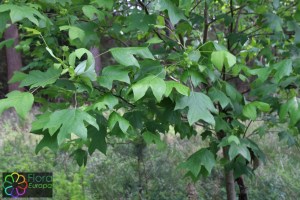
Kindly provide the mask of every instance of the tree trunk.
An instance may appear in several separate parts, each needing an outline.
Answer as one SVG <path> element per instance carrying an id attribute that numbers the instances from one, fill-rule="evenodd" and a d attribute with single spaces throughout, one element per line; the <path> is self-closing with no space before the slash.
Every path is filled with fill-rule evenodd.
<path id="1" fill-rule="evenodd" d="M 236 200 L 235 182 L 233 172 L 234 171 L 226 169 L 226 166 L 224 170 L 225 176 L 226 191 L 227 195 L 227 200 Z M 226 159 L 230 159 L 228 157 L 228 147 L 224 147 L 223 150 L 223 154 Z"/>
<path id="2" fill-rule="evenodd" d="M 199 196 L 194 184 L 192 183 L 188 183 L 186 190 L 187 190 L 188 199 L 191 200 L 198 200 L 199 198 Z"/>
<path id="3" fill-rule="evenodd" d="M 237 177 L 236 181 L 238 185 L 240 190 L 239 199 L 240 200 L 248 200 L 247 190 L 247 186 L 246 188 L 243 177 L 242 176 L 238 178 Z"/>
<path id="4" fill-rule="evenodd" d="M 94 57 L 95 61 L 95 69 L 98 76 L 101 71 L 102 69 L 101 57 L 99 55 L 100 53 L 99 48 L 94 46 L 95 47 L 91 47 L 90 50 Z"/>
<path id="5" fill-rule="evenodd" d="M 6 51 L 7 69 L 7 80 L 10 80 L 13 75 L 14 72 L 20 70 L 22 66 L 22 60 L 21 55 L 20 53 L 16 51 L 15 46 L 19 44 L 19 37 L 18 28 L 15 24 L 11 24 L 11 26 L 5 31 L 4 35 L 4 39 L 6 40 L 10 39 L 14 39 L 14 45 L 11 47 L 6 47 Z M 16 83 L 12 84 L 10 84 L 8 85 L 8 89 L 9 91 L 18 90 L 18 84 Z"/>

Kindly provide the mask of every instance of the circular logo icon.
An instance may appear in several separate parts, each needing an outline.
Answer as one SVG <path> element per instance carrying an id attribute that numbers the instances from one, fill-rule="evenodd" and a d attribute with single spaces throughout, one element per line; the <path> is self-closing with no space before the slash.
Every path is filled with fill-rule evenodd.
<path id="1" fill-rule="evenodd" d="M 26 193 L 26 189 L 28 188 L 28 183 L 23 175 L 18 174 L 17 172 L 14 172 L 10 174 L 5 176 L 5 177 L 3 185 L 5 194 L 14 198 L 16 198 L 22 196 Z"/>

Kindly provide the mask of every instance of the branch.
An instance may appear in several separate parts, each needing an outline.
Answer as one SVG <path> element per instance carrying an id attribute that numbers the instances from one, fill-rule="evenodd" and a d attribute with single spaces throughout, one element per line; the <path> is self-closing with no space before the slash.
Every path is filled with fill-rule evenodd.
<path id="1" fill-rule="evenodd" d="M 143 10 L 144 10 L 147 15 L 149 15 L 149 12 L 146 5 L 140 0 L 138 0 L 138 2 L 141 6 Z"/>
<path id="2" fill-rule="evenodd" d="M 250 126 L 253 121 L 251 119 L 247 126 L 244 132 L 243 137 L 244 139 L 245 137 L 247 132 Z"/>
<path id="3" fill-rule="evenodd" d="M 232 10 L 233 12 L 244 8 L 245 7 L 247 6 L 245 5 L 243 5 L 239 7 Z M 212 20 L 209 22 L 209 25 L 220 19 L 223 19 L 221 18 L 216 18 Z M 230 14 L 231 12 L 231 10 L 225 13 L 226 14 Z"/>
<path id="4" fill-rule="evenodd" d="M 206 0 L 205 1 L 204 16 L 204 24 L 203 39 L 203 44 L 207 41 L 208 31 L 209 25 L 210 25 L 208 21 L 208 6 Z"/>
<path id="5" fill-rule="evenodd" d="M 140 0 L 138 0 L 138 2 L 147 15 L 149 15 L 149 12 L 147 6 Z M 163 37 L 159 32 L 154 29 L 153 30 L 154 32 L 158 37 L 160 39 L 166 43 L 166 42 Z M 179 51 L 174 47 L 171 48 L 175 51 Z M 164 35 L 166 37 L 173 41 L 172 39 Z"/>
<path id="6" fill-rule="evenodd" d="M 190 14 L 201 2 L 201 1 L 202 0 L 198 1 L 194 7 L 190 10 Z"/>

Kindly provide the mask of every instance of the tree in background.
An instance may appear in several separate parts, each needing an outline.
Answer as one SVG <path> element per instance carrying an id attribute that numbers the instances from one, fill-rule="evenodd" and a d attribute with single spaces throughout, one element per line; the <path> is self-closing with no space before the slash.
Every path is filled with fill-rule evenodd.
<path id="1" fill-rule="evenodd" d="M 22 60 L 21 55 L 20 53 L 16 51 L 15 47 L 19 44 L 19 37 L 18 28 L 15 24 L 11 24 L 6 30 L 4 34 L 4 40 L 7 41 L 12 41 L 13 44 L 12 47 L 10 47 L 6 46 L 6 50 L 7 70 L 7 80 L 10 80 L 15 72 L 21 69 L 22 65 Z M 10 91 L 17 90 L 18 88 L 18 84 L 16 83 L 12 84 L 9 84 L 8 89 Z"/>
<path id="2" fill-rule="evenodd" d="M 140 157 L 146 144 L 155 143 L 159 147 L 164 145 L 159 136 L 168 132 L 171 126 L 182 138 L 200 134 L 207 143 L 180 165 L 195 182 L 202 176 L 208 176 L 217 162 L 223 166 L 226 183 L 227 199 L 236 199 L 235 185 L 239 186 L 238 199 L 247 199 L 247 189 L 242 176 L 252 174 L 260 161 L 264 161 L 264 154 L 251 138 L 256 135 L 263 137 L 268 130 L 276 127 L 280 139 L 288 141 L 289 145 L 296 144 L 300 126 L 300 111 L 298 94 L 299 78 L 300 4 L 296 1 L 290 0 L 281 1 L 275 0 L 250 0 L 246 1 L 232 0 L 226 1 L 198 0 L 114 1 L 110 0 L 78 1 L 65 0 L 61 1 L 8 1 L 0 6 L 0 14 L 18 25 L 23 34 L 19 47 L 26 58 L 26 66 L 14 75 L 10 82 L 20 82 L 20 87 L 28 88 L 26 92 L 15 91 L 7 94 L 7 98 L 0 101 L 0 113 L 10 107 L 14 107 L 21 118 L 25 118 L 34 102 L 40 104 L 42 112 L 32 124 L 32 133 L 44 135 L 36 149 L 37 153 L 46 146 L 55 151 L 60 147 L 68 148 L 80 166 L 86 164 L 88 156 L 96 150 L 106 153 L 107 142 L 130 141 L 136 145 L 137 153 Z M 255 121 L 263 121 L 260 127 L 250 132 L 249 126 Z M 96 66 L 102 69 L 100 75 L 96 74 Z M 99 45 L 99 50 L 88 51 Z M 4 30 L 6 26 L 0 25 L 0 31 Z M 101 57 L 101 64 L 94 59 Z M 138 196 L 143 197 L 143 189 Z"/>

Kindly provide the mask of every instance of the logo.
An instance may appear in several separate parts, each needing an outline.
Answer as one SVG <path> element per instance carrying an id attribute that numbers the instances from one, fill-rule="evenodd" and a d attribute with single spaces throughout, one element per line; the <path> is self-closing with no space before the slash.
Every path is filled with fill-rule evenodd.
<path id="1" fill-rule="evenodd" d="M 5 176 L 3 184 L 3 189 L 5 194 L 11 197 L 15 198 L 23 196 L 26 192 L 26 190 L 28 187 L 28 183 L 26 180 L 25 176 L 18 174 L 20 173 L 14 172 L 10 174 Z"/>
<path id="2" fill-rule="evenodd" d="M 22 172 L 6 172 L 8 173 L 3 173 L 3 178 L 2 176 L 3 183 L 3 187 L 2 194 L 4 198 L 15 198 L 40 197 L 46 197 L 51 198 L 53 193 L 53 174 L 48 172 L 26 172 L 28 173 Z"/>

